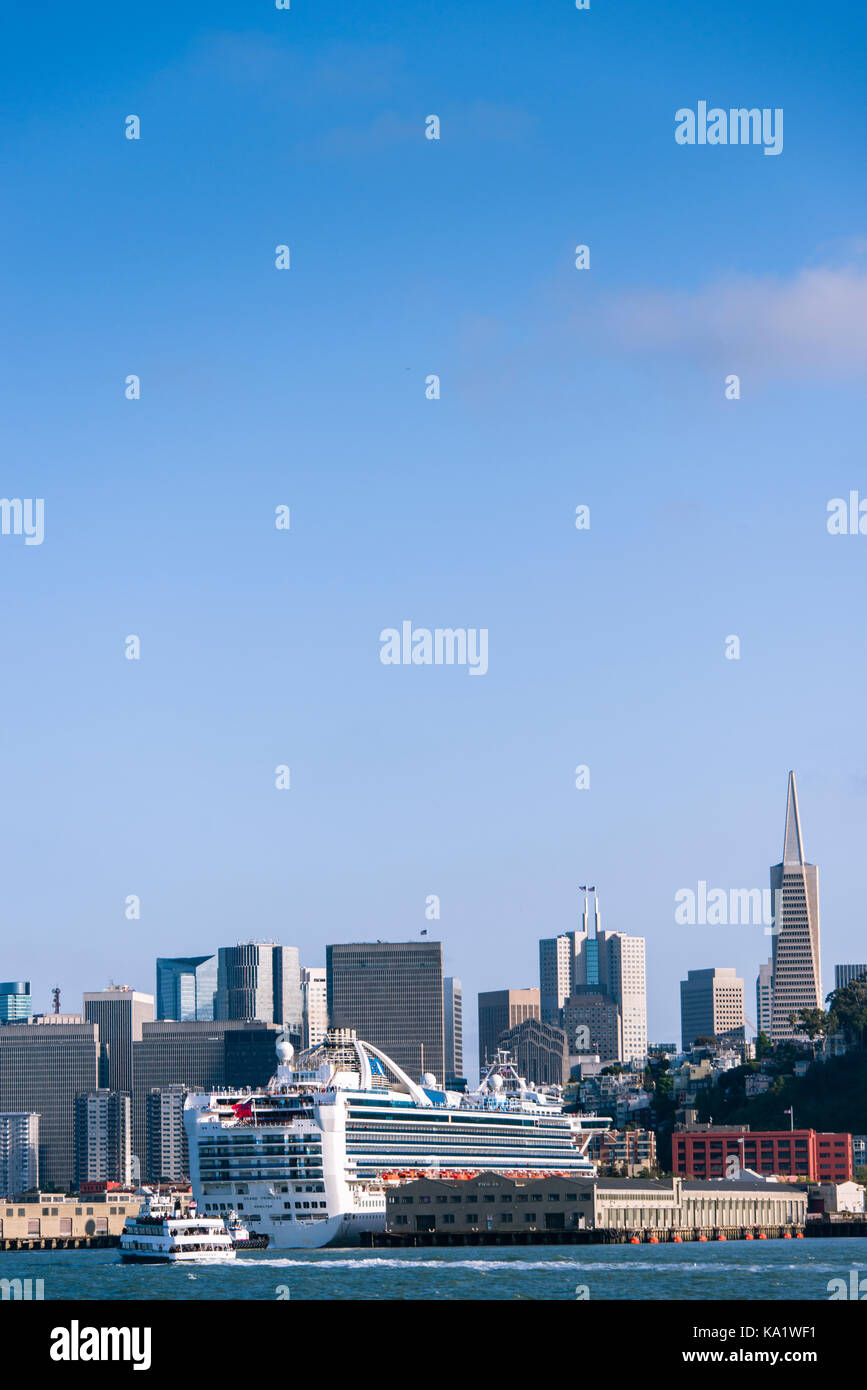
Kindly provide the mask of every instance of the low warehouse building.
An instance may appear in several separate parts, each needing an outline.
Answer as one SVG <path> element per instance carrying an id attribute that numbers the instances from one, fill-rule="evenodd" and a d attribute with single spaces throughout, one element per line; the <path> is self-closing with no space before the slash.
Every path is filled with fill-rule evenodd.
<path id="1" fill-rule="evenodd" d="M 492 1232 L 504 1234 L 602 1229 L 702 1229 L 800 1225 L 806 1220 L 807 1191 L 788 1184 L 741 1181 L 691 1181 L 677 1178 L 658 1180 L 557 1177 L 520 1180 L 485 1171 L 472 1178 L 448 1180 L 421 1178 L 388 1190 L 386 1228 L 395 1235 L 427 1232 L 458 1235 Z"/>

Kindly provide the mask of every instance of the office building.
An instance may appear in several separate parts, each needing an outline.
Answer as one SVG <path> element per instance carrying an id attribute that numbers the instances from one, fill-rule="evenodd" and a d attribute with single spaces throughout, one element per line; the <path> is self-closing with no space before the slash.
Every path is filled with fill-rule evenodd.
<path id="1" fill-rule="evenodd" d="M 688 1052 L 698 1037 L 714 1038 L 730 1043 L 744 1040 L 743 982 L 732 968 L 711 968 L 689 971 L 686 979 L 680 983 L 682 1048 Z"/>
<path id="2" fill-rule="evenodd" d="M 75 1181 L 75 1096 L 99 1088 L 101 1049 L 97 1025 L 77 1015 L 40 1015 L 25 1023 L 8 1023 L 0 1028 L 0 1111 L 36 1113 L 39 1117 L 39 1180 L 49 1190 L 68 1191 Z"/>
<path id="3" fill-rule="evenodd" d="M 27 1112 L 0 1112 L 0 1197 L 10 1197 L 37 1189 L 39 1185 L 38 1145 L 39 1141 L 39 1115 Z"/>
<path id="4" fill-rule="evenodd" d="M 520 1075 L 524 1076 L 531 1086 L 539 1087 L 552 1085 L 561 1086 L 568 1080 L 569 1072 L 567 1039 L 564 1030 L 557 1026 L 545 1023 L 536 1016 L 530 1016 L 503 1032 L 498 1039 L 498 1046 L 508 1051 Z"/>
<path id="5" fill-rule="evenodd" d="M 98 1089 L 77 1095 L 75 1102 L 75 1129 L 76 1181 L 79 1188 L 85 1183 L 115 1182 L 127 1188 L 132 1182 L 132 1167 L 129 1094 Z"/>
<path id="6" fill-rule="evenodd" d="M 585 893 L 581 929 L 560 934 L 554 938 L 542 939 L 539 943 L 541 1020 L 556 1025 L 561 1022 L 561 1011 L 571 993 L 577 988 L 584 986 L 598 987 L 600 983 L 599 940 L 601 917 L 595 888 L 585 889 L 580 890 Z"/>
<path id="7" fill-rule="evenodd" d="M 540 990 L 536 988 L 510 989 L 483 992 L 478 995 L 478 1021 L 479 1061 L 482 1068 L 496 1059 L 497 1052 L 502 1034 L 529 1018 L 540 1019 Z"/>
<path id="8" fill-rule="evenodd" d="M 447 1084 L 464 1078 L 463 1063 L 462 985 L 460 980 L 455 977 L 446 977 L 444 981 L 444 1034 L 445 1056 L 445 1080 Z"/>
<path id="9" fill-rule="evenodd" d="M 106 1089 L 131 1095 L 133 1088 L 133 1044 L 141 1039 L 143 1023 L 154 1020 L 154 999 L 151 995 L 139 992 L 129 986 L 110 985 L 105 991 L 84 993 L 84 1014 L 87 1021 L 98 1025 L 100 1042 L 108 1048 L 107 1070 L 103 1081 Z"/>
<path id="10" fill-rule="evenodd" d="M 834 966 L 835 974 L 835 991 L 861 980 L 867 980 L 867 964 L 840 964 Z M 4 986 L 0 986 L 1 991 Z"/>
<path id="11" fill-rule="evenodd" d="M 203 1090 L 228 1086 L 263 1086 L 276 1072 L 276 1040 L 282 1030 L 277 1024 L 238 1020 L 196 1021 L 164 1021 L 144 1023 L 141 1038 L 134 1046 L 135 1084 L 132 1097 L 133 1152 L 140 1158 L 143 1179 L 154 1180 L 159 1177 L 150 1167 L 155 1153 L 148 1123 L 151 1092 L 176 1086 Z"/>
<path id="12" fill-rule="evenodd" d="M 621 1020 L 621 1062 L 644 1061 L 647 1055 L 647 1024 L 645 946 L 645 938 L 612 931 L 599 931 L 598 935 L 599 951 L 599 986 L 618 1004 Z"/>
<path id="13" fill-rule="evenodd" d="M 189 1160 L 187 1140 L 183 1120 L 184 1105 L 187 1092 L 183 1085 L 173 1085 L 165 1087 L 152 1089 L 147 1097 L 148 1117 L 148 1162 L 146 1170 L 153 1182 L 178 1182 L 186 1180 L 189 1175 Z"/>
<path id="14" fill-rule="evenodd" d="M 847 1133 L 819 1133 L 811 1129 L 752 1131 L 745 1125 L 726 1126 L 707 1124 L 682 1130 L 676 1129 L 672 1136 L 672 1170 L 675 1174 L 692 1178 L 717 1179 L 745 1169 L 763 1176 L 795 1177 L 811 1181 L 846 1182 L 853 1178 L 853 1159 L 852 1136 Z"/>
<path id="15" fill-rule="evenodd" d="M 763 1032 L 769 1039 L 771 1033 L 772 1013 L 773 961 L 772 959 L 761 965 L 756 981 L 756 1022 L 757 1032 Z"/>
<path id="16" fill-rule="evenodd" d="M 257 1021 L 277 1024 L 288 1032 L 294 1044 L 300 1048 L 303 1031 L 303 1015 L 300 966 L 298 949 L 274 942 L 254 941 L 218 949 L 218 981 L 215 1012 L 216 1019 L 230 1021 Z"/>
<path id="17" fill-rule="evenodd" d="M 818 868 L 805 862 L 794 773 L 790 771 L 789 776 L 783 860 L 770 871 L 774 918 L 771 1041 L 777 1042 L 789 1039 L 799 1034 L 789 1021 L 789 1016 L 808 1008 L 822 1007 L 818 886 Z"/>
<path id="18" fill-rule="evenodd" d="M 618 1002 L 602 989 L 584 986 L 576 989 L 569 997 L 562 1010 L 563 1028 L 570 1054 L 597 1054 L 603 1063 L 623 1061 L 623 1049 L 621 1015 Z"/>
<path id="19" fill-rule="evenodd" d="M 26 1021 L 31 1014 L 31 989 L 29 981 L 8 981 L 0 983 L 0 1023 L 12 1021 Z"/>
<path id="20" fill-rule="evenodd" d="M 442 1083 L 445 1067 L 442 943 L 420 940 L 408 942 L 345 943 L 326 946 L 328 1016 L 331 1027 L 355 1027 L 358 1037 L 381 1049 L 415 1081 L 429 1071 Z"/>
<path id="21" fill-rule="evenodd" d="M 301 967 L 302 1018 L 302 1047 L 307 1048 L 316 1047 L 324 1040 L 328 1026 L 327 1001 L 327 980 L 325 968 L 313 968 Z"/>
<path id="22" fill-rule="evenodd" d="M 185 1021 L 210 1020 L 214 1019 L 215 999 L 217 988 L 217 955 L 202 956 L 174 958 L 158 958 L 156 964 L 156 1006 L 158 1019 Z"/>

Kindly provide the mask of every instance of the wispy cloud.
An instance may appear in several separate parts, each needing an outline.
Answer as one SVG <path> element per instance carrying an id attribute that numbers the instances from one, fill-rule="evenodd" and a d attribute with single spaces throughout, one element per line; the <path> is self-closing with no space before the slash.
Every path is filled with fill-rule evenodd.
<path id="1" fill-rule="evenodd" d="M 745 366 L 767 375 L 831 374 L 845 376 L 861 375 L 867 368 L 867 270 L 853 267 L 804 269 L 789 281 L 756 277 L 737 277 L 690 292 L 631 292 L 599 304 L 600 328 L 612 345 L 633 353 L 665 353 L 736 372 Z"/>

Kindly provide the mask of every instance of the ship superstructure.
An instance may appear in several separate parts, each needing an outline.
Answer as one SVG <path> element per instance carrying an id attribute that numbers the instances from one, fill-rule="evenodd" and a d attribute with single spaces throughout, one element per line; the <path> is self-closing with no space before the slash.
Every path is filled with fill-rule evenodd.
<path id="1" fill-rule="evenodd" d="M 593 1176 L 596 1168 L 584 1155 L 591 1133 L 580 1117 L 563 1114 L 560 1092 L 529 1088 L 504 1053 L 490 1066 L 476 1091 L 466 1094 L 441 1090 L 429 1073 L 416 1083 L 379 1049 L 357 1038 L 353 1029 L 332 1029 L 321 1044 L 295 1057 L 291 1043 L 281 1038 L 277 1045 L 278 1071 L 265 1089 L 190 1093 L 185 1110 L 193 1188 L 203 1213 L 222 1217 L 235 1210 L 253 1234 L 269 1236 L 271 1247 L 284 1248 L 356 1243 L 363 1232 L 384 1229 L 386 1184 L 425 1173 L 461 1177 L 483 1170 L 534 1176 L 556 1173 Z"/>

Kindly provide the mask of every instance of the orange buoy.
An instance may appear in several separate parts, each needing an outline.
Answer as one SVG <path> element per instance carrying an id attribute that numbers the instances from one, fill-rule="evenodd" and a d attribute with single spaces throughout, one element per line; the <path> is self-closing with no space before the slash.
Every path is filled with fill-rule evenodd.
<path id="1" fill-rule="evenodd" d="M 804 1239 L 804 1233 L 799 1231 L 800 1232 L 796 1232 L 796 1238 L 799 1239 Z"/>
<path id="2" fill-rule="evenodd" d="M 648 1239 L 648 1243 L 656 1244 L 659 1243 L 658 1239 L 655 1235 L 651 1235 Z"/>
<path id="3" fill-rule="evenodd" d="M 761 1232 L 760 1232 L 758 1236 L 758 1239 L 763 1240 L 767 1239 L 765 1233 Z"/>
<path id="4" fill-rule="evenodd" d="M 704 1234 L 700 1234 L 698 1237 L 698 1241 L 701 1242 L 706 1242 L 707 1238 Z"/>
<path id="5" fill-rule="evenodd" d="M 640 1240 L 638 1236 L 633 1235 L 631 1238 L 630 1243 L 635 1244 L 639 1244 Z"/>
<path id="6" fill-rule="evenodd" d="M 783 1236 L 784 1239 L 790 1240 L 792 1237 L 790 1232 L 785 1232 Z"/>
<path id="7" fill-rule="evenodd" d="M 752 1240 L 755 1238 L 751 1232 L 746 1232 L 744 1236 L 744 1240 Z"/>
<path id="8" fill-rule="evenodd" d="M 727 1240 L 727 1236 L 721 1233 L 716 1236 L 716 1240 L 724 1242 Z"/>
<path id="9" fill-rule="evenodd" d="M 672 1243 L 682 1243 L 682 1239 L 679 1235 L 675 1234 L 672 1238 Z"/>

